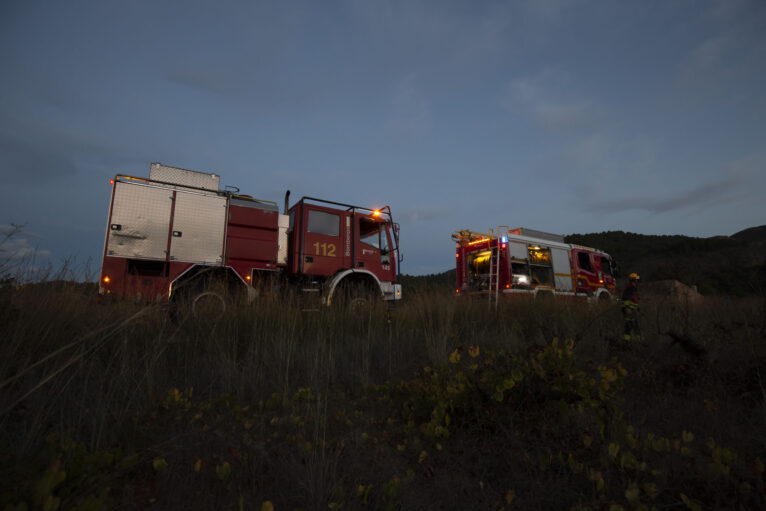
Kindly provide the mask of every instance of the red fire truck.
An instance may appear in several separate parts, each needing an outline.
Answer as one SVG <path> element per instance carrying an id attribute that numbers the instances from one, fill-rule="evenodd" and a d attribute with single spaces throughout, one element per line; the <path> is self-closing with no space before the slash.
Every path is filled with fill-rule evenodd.
<path id="1" fill-rule="evenodd" d="M 495 299 L 502 295 L 561 296 L 595 299 L 610 299 L 616 291 L 614 262 L 608 254 L 593 248 L 565 243 L 563 236 L 530 229 L 500 226 L 483 233 L 466 230 L 456 231 L 452 237 L 456 244 L 456 264 L 457 294 L 486 294 Z"/>
<path id="2" fill-rule="evenodd" d="M 218 175 L 151 163 L 149 179 L 118 174 L 113 180 L 100 281 L 100 294 L 146 301 L 179 301 L 183 299 L 195 304 L 202 299 L 226 302 L 237 294 L 253 299 L 259 295 L 288 290 L 315 297 L 314 301 L 328 306 L 341 295 L 357 302 L 377 299 L 396 300 L 401 299 L 401 286 L 398 282 L 398 266 L 401 261 L 398 240 L 399 226 L 393 220 L 389 206 L 375 209 L 304 197 L 288 208 L 289 190 L 285 195 L 284 214 L 280 214 L 277 203 L 240 194 L 238 189 L 220 190 Z"/>

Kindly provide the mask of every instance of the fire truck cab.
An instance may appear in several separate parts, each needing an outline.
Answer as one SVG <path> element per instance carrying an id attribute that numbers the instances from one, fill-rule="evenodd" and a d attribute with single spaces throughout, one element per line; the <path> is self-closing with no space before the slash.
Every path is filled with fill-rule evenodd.
<path id="1" fill-rule="evenodd" d="M 398 246 L 398 225 L 392 221 L 390 208 L 371 209 L 312 198 L 304 197 L 289 209 L 289 253 L 287 262 L 288 274 L 306 276 L 313 281 L 325 281 L 326 303 L 331 303 L 342 285 L 364 286 L 380 290 L 384 299 L 395 300 L 401 298 L 401 286 L 397 283 L 397 266 L 400 261 Z"/>
<path id="2" fill-rule="evenodd" d="M 562 236 L 524 228 L 511 229 L 505 226 L 500 226 L 485 233 L 463 230 L 455 232 L 452 237 L 456 244 L 456 294 L 488 294 L 497 297 L 501 295 L 560 296 L 594 299 L 609 299 L 614 295 L 616 288 L 614 263 L 608 254 L 593 248 L 565 243 Z"/>
<path id="3" fill-rule="evenodd" d="M 353 290 L 357 299 L 399 300 L 402 287 L 397 283 L 399 262 L 398 225 L 393 220 L 389 207 L 374 209 L 304 197 L 288 209 L 289 190 L 285 198 L 285 214 L 281 214 L 276 202 L 254 198 L 235 191 L 219 189 L 219 176 L 152 163 L 149 179 L 118 174 L 113 180 L 100 283 L 100 294 L 146 301 L 169 301 L 214 293 L 208 289 L 211 282 L 222 284 L 226 293 L 245 295 L 251 300 L 260 295 L 288 289 L 316 297 L 321 304 L 329 305 L 341 290 Z"/>

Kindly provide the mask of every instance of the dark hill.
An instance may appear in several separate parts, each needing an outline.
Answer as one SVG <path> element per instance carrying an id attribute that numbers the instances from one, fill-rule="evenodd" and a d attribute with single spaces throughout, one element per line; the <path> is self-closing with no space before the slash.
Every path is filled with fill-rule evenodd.
<path id="1" fill-rule="evenodd" d="M 678 280 L 690 286 L 696 285 L 702 294 L 722 294 L 739 296 L 766 292 L 766 252 L 762 242 L 745 239 L 751 236 L 756 237 L 762 228 L 758 227 L 742 231 L 731 237 L 700 238 L 677 235 L 646 235 L 620 231 L 585 234 L 573 234 L 565 237 L 566 241 L 598 248 L 607 252 L 617 261 L 620 272 L 623 276 L 634 271 L 640 274 L 644 281 L 663 280 Z M 748 233 L 743 236 L 734 237 L 743 233 Z"/>
<path id="2" fill-rule="evenodd" d="M 743 230 L 731 235 L 731 239 L 732 238 L 742 241 L 751 242 L 766 242 L 766 225 L 761 225 L 763 226 L 753 227 Z"/>
<path id="3" fill-rule="evenodd" d="M 456 281 L 456 271 L 454 268 L 438 274 L 433 274 L 418 276 L 412 276 L 404 274 L 400 276 L 399 280 L 403 288 L 403 294 L 406 296 L 414 292 L 437 290 L 441 290 L 448 291 L 454 288 Z"/>

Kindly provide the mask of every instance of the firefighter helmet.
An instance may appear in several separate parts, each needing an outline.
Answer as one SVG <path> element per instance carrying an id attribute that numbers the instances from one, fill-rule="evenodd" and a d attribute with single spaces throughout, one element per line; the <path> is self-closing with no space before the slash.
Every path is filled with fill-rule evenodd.
<path id="1" fill-rule="evenodd" d="M 629 274 L 628 279 L 631 281 L 640 281 L 640 277 L 637 273 L 633 272 L 634 273 Z"/>

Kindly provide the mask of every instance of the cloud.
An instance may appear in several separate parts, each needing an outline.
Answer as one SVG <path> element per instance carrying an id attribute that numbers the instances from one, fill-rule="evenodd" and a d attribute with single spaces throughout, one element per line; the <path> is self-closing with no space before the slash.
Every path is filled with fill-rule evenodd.
<path id="1" fill-rule="evenodd" d="M 328 72 L 303 69 L 299 72 L 289 65 L 277 68 L 265 68 L 257 72 L 244 56 L 240 62 L 227 65 L 209 61 L 205 61 L 186 66 L 181 66 L 166 72 L 165 79 L 171 84 L 180 86 L 188 90 L 209 95 L 231 102 L 236 109 L 244 108 L 251 113 L 271 115 L 306 115 L 330 104 L 339 104 L 342 97 L 344 102 L 352 102 L 360 93 L 361 87 L 353 87 L 351 78 Z M 304 64 L 296 63 L 294 67 L 297 68 Z M 210 101 L 209 97 L 202 101 Z"/>
<path id="2" fill-rule="evenodd" d="M 646 193 L 639 195 L 626 196 L 618 199 L 602 201 L 591 204 L 590 211 L 601 213 L 615 213 L 632 210 L 645 211 L 656 214 L 696 207 L 710 206 L 721 203 L 726 203 L 740 200 L 747 194 L 745 189 L 752 180 L 741 174 L 735 174 L 720 180 L 703 184 L 670 195 L 658 196 L 662 188 L 658 187 L 658 194 Z"/>
<path id="3" fill-rule="evenodd" d="M 25 183 L 38 182 L 71 176 L 76 173 L 76 167 L 68 157 L 52 150 L 48 147 L 17 137 L 0 132 L 0 173 L 5 183 Z"/>
<path id="4" fill-rule="evenodd" d="M 734 45 L 732 39 L 725 34 L 719 34 L 708 38 L 697 45 L 681 63 L 678 70 L 679 79 L 684 82 L 695 82 L 699 80 L 708 80 L 723 68 L 727 67 L 729 60 L 727 57 L 733 49 Z"/>
<path id="5" fill-rule="evenodd" d="M 570 157 L 574 162 L 583 166 L 591 165 L 593 162 L 601 160 L 608 153 L 609 147 L 609 141 L 607 136 L 602 133 L 596 133 L 586 136 L 572 147 L 569 152 Z"/>
<path id="6" fill-rule="evenodd" d="M 179 68 L 168 71 L 165 78 L 170 82 L 207 92 L 213 93 L 226 97 L 232 97 L 240 100 L 243 95 L 244 89 L 236 86 L 236 82 L 233 78 L 232 74 L 227 70 L 217 70 L 209 68 L 189 67 L 179 67 Z"/>
<path id="7" fill-rule="evenodd" d="M 88 109 L 94 111 L 102 105 L 95 105 L 95 100 L 92 95 L 88 95 L 75 85 L 76 79 L 71 76 L 65 77 L 58 77 L 54 81 L 50 75 L 51 71 L 43 66 L 44 71 L 23 60 L 16 54 L 10 56 L 5 65 L 6 69 L 13 70 L 3 84 L 4 94 L 19 96 L 24 95 L 34 100 L 38 100 L 43 105 L 47 105 L 61 111 L 72 112 L 82 111 Z"/>
<path id="8" fill-rule="evenodd" d="M 415 86 L 415 78 L 413 74 L 404 79 L 398 84 L 391 100 L 392 115 L 391 126 L 397 132 L 412 138 L 422 135 L 427 131 L 431 120 L 429 99 Z"/>
<path id="9" fill-rule="evenodd" d="M 406 210 L 397 215 L 397 222 L 409 224 L 416 224 L 442 218 L 450 211 L 446 206 L 428 205 L 418 206 L 418 207 Z"/>
<path id="10" fill-rule="evenodd" d="M 30 245 L 30 237 L 38 238 L 39 236 L 23 231 L 20 227 L 12 224 L 4 224 L 0 226 L 0 270 L 12 263 L 37 258 L 47 258 L 51 256 L 51 252 L 46 249 L 40 249 L 36 246 Z"/>
<path id="11" fill-rule="evenodd" d="M 0 114 L 0 175 L 6 184 L 16 184 L 43 183 L 47 181 L 56 181 L 74 176 L 83 163 L 108 159 L 113 162 L 115 158 L 124 160 L 127 152 L 119 149 L 113 145 L 79 131 L 61 126 L 53 122 L 18 118 Z"/>
<path id="12" fill-rule="evenodd" d="M 766 52 L 766 41 L 762 36 L 764 23 L 766 19 L 766 9 L 761 2 L 746 2 L 727 1 L 716 3 L 700 13 L 694 21 L 697 30 L 701 35 L 695 44 L 678 64 L 676 72 L 676 85 L 702 94 L 717 93 L 731 97 L 739 88 L 746 87 L 755 79 L 756 83 L 763 81 L 763 59 Z"/>
<path id="13" fill-rule="evenodd" d="M 575 132 L 584 129 L 595 129 L 599 123 L 599 114 L 591 101 L 571 97 L 571 93 L 560 91 L 571 80 L 567 74 L 559 71 L 547 70 L 535 75 L 524 76 L 510 80 L 506 97 L 502 100 L 502 104 L 512 113 L 522 113 L 530 117 L 546 131 L 555 132 Z"/>
<path id="14" fill-rule="evenodd" d="M 533 0 L 525 4 L 525 8 L 528 14 L 538 19 L 549 23 L 559 21 L 565 14 L 569 8 L 577 3 L 575 0 Z"/>

